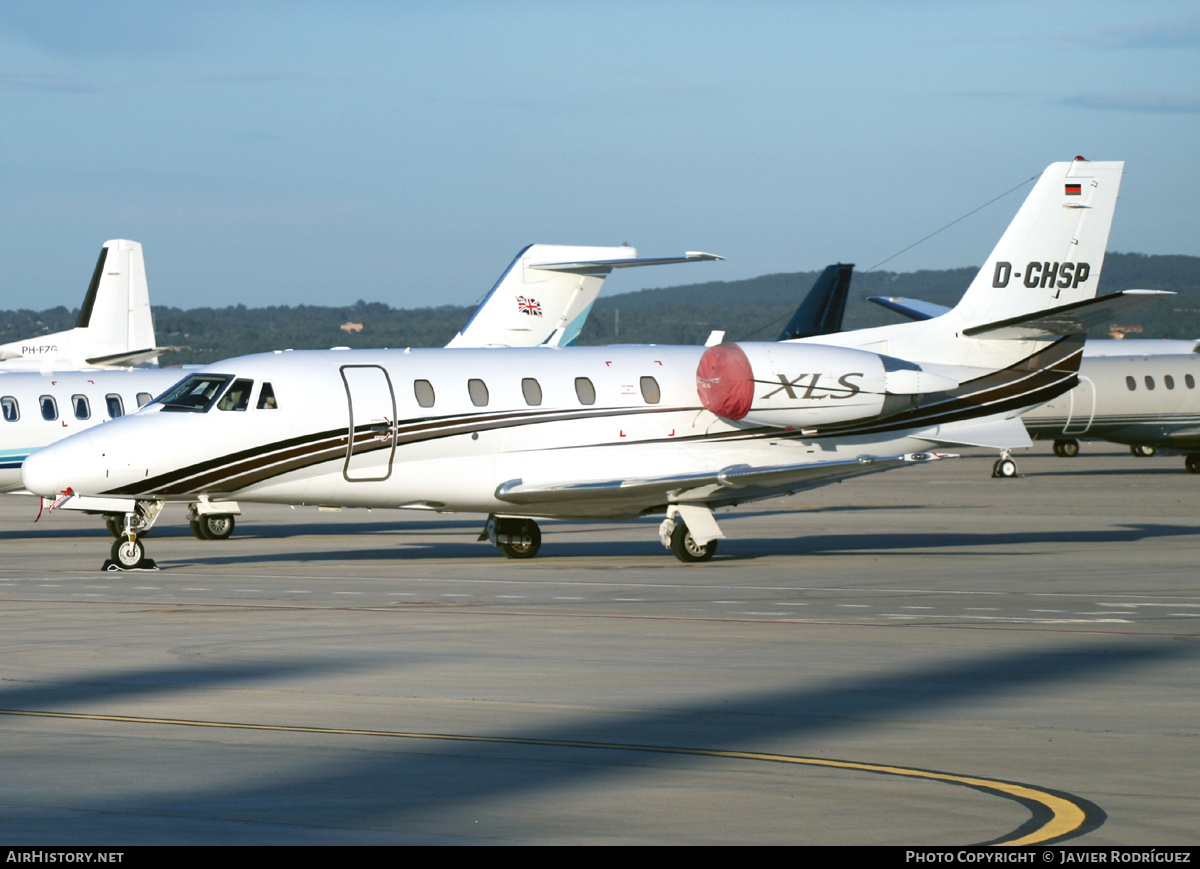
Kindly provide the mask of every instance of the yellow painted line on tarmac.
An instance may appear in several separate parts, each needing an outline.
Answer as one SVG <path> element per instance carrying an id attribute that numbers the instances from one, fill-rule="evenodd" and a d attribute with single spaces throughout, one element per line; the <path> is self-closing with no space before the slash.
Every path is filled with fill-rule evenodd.
<path id="1" fill-rule="evenodd" d="M 277 725 L 119 715 L 0 709 L 0 715 L 92 721 L 282 732 L 430 740 L 627 751 L 748 760 L 849 770 L 936 781 L 965 786 L 1019 802 L 1033 813 L 1033 820 L 1012 832 L 988 843 L 992 845 L 1025 846 L 1053 842 L 1074 833 L 1095 820 L 1085 808 L 1068 795 L 1044 790 L 1027 785 L 986 778 L 896 766 L 758 752 L 533 738 Z"/>

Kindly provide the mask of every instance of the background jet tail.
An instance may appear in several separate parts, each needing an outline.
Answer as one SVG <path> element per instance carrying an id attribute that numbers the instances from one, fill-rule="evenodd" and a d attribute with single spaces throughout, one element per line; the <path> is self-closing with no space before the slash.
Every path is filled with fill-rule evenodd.
<path id="1" fill-rule="evenodd" d="M 1123 170 L 1123 162 L 1076 161 L 1051 164 L 1042 175 L 958 305 L 952 311 L 961 328 L 1009 319 L 1090 299 L 1096 295 Z"/>
<path id="2" fill-rule="evenodd" d="M 777 340 L 781 341 L 839 332 L 842 328 L 842 323 L 852 277 L 853 265 L 839 263 L 826 267 L 796 310 L 793 316 Z"/>
<path id="3" fill-rule="evenodd" d="M 463 329 L 446 347 L 458 347 L 567 345 L 577 337 L 606 278 L 613 269 L 620 268 L 722 259 L 712 254 L 689 252 L 680 257 L 638 258 L 636 249 L 627 245 L 616 247 L 592 247 L 533 244 L 521 251 L 485 298 Z"/>

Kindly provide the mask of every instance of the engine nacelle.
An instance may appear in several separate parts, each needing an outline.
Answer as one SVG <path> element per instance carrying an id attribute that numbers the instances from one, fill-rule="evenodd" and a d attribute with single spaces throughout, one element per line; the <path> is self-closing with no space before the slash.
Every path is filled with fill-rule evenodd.
<path id="1" fill-rule="evenodd" d="M 862 350 L 803 343 L 726 343 L 707 348 L 697 370 L 697 390 L 703 407 L 725 419 L 787 428 L 816 429 L 833 424 L 873 418 L 883 413 L 901 409 L 895 400 L 888 401 L 888 396 L 910 396 L 957 387 L 957 381 L 922 371 L 918 367 Z M 911 405 L 911 400 L 901 399 L 904 404 Z"/>

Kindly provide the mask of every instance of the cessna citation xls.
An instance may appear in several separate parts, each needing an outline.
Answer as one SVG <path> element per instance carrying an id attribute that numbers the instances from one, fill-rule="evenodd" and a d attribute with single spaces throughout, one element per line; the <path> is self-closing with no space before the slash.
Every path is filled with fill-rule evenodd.
<path id="1" fill-rule="evenodd" d="M 1049 166 L 958 305 L 946 315 L 928 320 L 777 343 L 724 343 L 709 347 L 629 347 L 278 352 L 225 360 L 190 376 L 142 411 L 59 442 L 29 457 L 22 470 L 26 487 L 42 496 L 153 517 L 164 501 L 251 501 L 332 506 L 387 507 L 487 514 L 484 534 L 510 558 L 532 557 L 541 543 L 536 518 L 623 518 L 665 513 L 659 536 L 681 561 L 707 560 L 722 536 L 712 510 L 941 457 L 931 446 L 960 444 L 1012 447 L 1029 443 L 1017 414 L 1074 387 L 1086 325 L 1155 299 L 1157 293 L 1130 291 L 1094 298 L 1124 164 L 1078 160 Z M 131 525 L 112 550 L 114 563 L 131 569 L 144 563 L 144 549 Z M 245 413 L 221 412 L 231 393 Z"/>
<path id="2" fill-rule="evenodd" d="M 156 355 L 142 250 L 139 243 L 117 239 L 104 244 L 75 330 L 0 347 L 0 411 L 0 493 L 22 493 L 20 469 L 28 454 L 68 436 L 137 410 L 180 380 L 180 370 L 145 369 L 103 370 Z M 534 244 L 520 251 L 450 346 L 472 347 L 566 345 L 576 336 L 606 278 L 615 269 L 722 259 L 709 253 L 689 252 L 680 257 L 640 257 L 631 245 L 597 247 Z M 192 532 L 200 539 L 223 539 L 231 535 L 240 507 L 233 501 L 192 500 L 188 512 Z M 128 521 L 138 533 L 145 530 L 144 512 L 104 509 L 105 522 L 115 538 L 121 536 Z M 248 397 L 230 389 L 216 405 L 218 410 L 246 410 Z M 258 407 L 268 407 L 272 399 L 260 390 Z M 66 507 L 94 511 L 76 501 Z"/>

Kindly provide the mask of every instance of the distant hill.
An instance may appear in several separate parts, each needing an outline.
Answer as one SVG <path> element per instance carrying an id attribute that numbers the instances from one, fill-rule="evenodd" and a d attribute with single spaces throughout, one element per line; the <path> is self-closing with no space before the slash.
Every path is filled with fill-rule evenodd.
<path id="1" fill-rule="evenodd" d="M 246 353 L 289 348 L 442 346 L 452 338 L 474 310 L 468 306 L 404 309 L 360 301 L 344 307 L 301 306 L 201 308 L 187 310 L 154 306 L 154 317 L 159 344 L 176 348 L 163 356 L 163 364 L 204 363 Z M 740 281 L 698 283 L 600 297 L 579 339 L 579 344 L 636 343 L 702 343 L 713 329 L 725 330 L 731 340 L 774 340 L 818 275 L 817 271 L 767 275 Z M 1200 337 L 1200 257 L 1121 254 L 1107 255 L 1099 292 L 1136 288 L 1169 290 L 1180 294 L 1177 299 L 1153 305 L 1124 319 L 1120 325 L 1142 337 Z M 865 301 L 871 295 L 907 296 L 946 305 L 954 304 L 975 276 L 976 267 L 945 270 L 856 274 L 846 312 L 846 328 L 858 328 L 900 321 L 899 317 Z M 61 306 L 41 312 L 27 310 L 0 312 L 0 343 L 72 328 L 79 313 Z"/>

